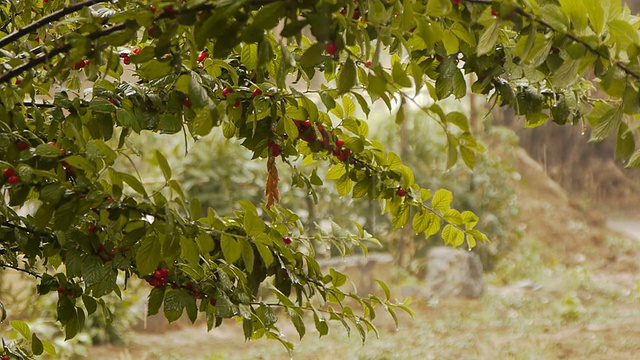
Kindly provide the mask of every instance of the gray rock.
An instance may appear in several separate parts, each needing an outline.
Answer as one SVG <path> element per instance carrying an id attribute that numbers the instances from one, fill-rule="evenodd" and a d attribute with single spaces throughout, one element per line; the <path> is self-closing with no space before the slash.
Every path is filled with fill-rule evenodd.
<path id="1" fill-rule="evenodd" d="M 454 249 L 447 247 L 435 247 L 428 253 L 427 260 L 427 268 L 425 278 L 425 289 L 428 297 L 445 298 L 450 297 L 477 298 L 481 297 L 484 291 L 483 267 L 479 257 L 474 253 L 458 249 Z"/>

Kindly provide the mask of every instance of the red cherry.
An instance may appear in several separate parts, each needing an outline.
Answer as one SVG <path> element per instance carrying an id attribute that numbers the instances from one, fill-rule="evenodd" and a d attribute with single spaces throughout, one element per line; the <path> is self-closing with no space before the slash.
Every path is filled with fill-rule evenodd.
<path id="1" fill-rule="evenodd" d="M 11 184 L 16 184 L 20 182 L 20 180 L 19 176 L 15 175 L 8 177 L 8 183 Z"/>
<path id="2" fill-rule="evenodd" d="M 22 84 L 21 83 L 21 79 L 17 78 L 15 80 L 15 84 L 18 85 Z"/>
<path id="3" fill-rule="evenodd" d="M 39 36 L 36 36 L 34 39 L 34 41 L 39 42 L 40 40 Z"/>
<path id="4" fill-rule="evenodd" d="M 79 70 L 85 67 L 86 66 L 84 61 L 82 60 L 73 65 L 75 66 L 71 69 L 75 70 Z"/>
<path id="5" fill-rule="evenodd" d="M 308 120 L 306 120 L 301 124 L 306 128 L 310 128 L 312 124 L 310 120 L 306 119 Z"/>
<path id="6" fill-rule="evenodd" d="M 192 108 L 192 104 L 190 100 L 188 99 L 190 98 L 185 98 L 183 102 L 183 105 L 191 109 Z"/>
<path id="7" fill-rule="evenodd" d="M 357 8 L 354 12 L 354 14 L 352 18 L 355 20 L 356 20 L 360 19 L 361 15 L 360 11 Z"/>
<path id="8" fill-rule="evenodd" d="M 58 294 L 59 293 L 63 293 L 64 292 L 64 288 L 61 286 L 60 285 L 57 289 Z"/>
<path id="9" fill-rule="evenodd" d="M 337 48 L 335 44 L 336 43 L 330 42 L 325 45 L 325 50 L 329 55 L 333 55 L 336 53 L 337 49 Z"/>
<path id="10" fill-rule="evenodd" d="M 112 98 L 108 98 L 107 100 L 112 104 L 115 106 L 117 106 L 117 104 L 116 100 Z"/>
<path id="11" fill-rule="evenodd" d="M 397 189 L 396 194 L 400 197 L 404 197 L 406 195 L 406 191 L 402 188 L 401 187 Z"/>
<path id="12" fill-rule="evenodd" d="M 156 270 L 155 272 L 154 270 L 153 276 L 154 278 L 159 279 L 163 278 L 162 271 L 160 270 Z"/>
<path id="13" fill-rule="evenodd" d="M 491 11 L 491 15 L 495 17 L 499 16 L 498 15 L 498 12 L 496 10 L 492 9 Z"/>
<path id="14" fill-rule="evenodd" d="M 443 57 L 440 55 L 436 55 L 436 59 L 438 62 L 442 62 L 443 61 Z"/>
<path id="15" fill-rule="evenodd" d="M 271 148 L 271 155 L 272 157 L 276 157 L 280 155 L 281 153 L 281 149 L 280 145 L 276 144 L 274 144 Z"/>
<path id="16" fill-rule="evenodd" d="M 155 13 L 156 11 L 156 10 L 155 6 L 151 5 L 150 8 L 149 8 L 152 13 Z"/>
<path id="17" fill-rule="evenodd" d="M 152 26 L 147 29 L 147 33 L 149 37 L 153 37 L 154 36 L 153 33 L 155 30 L 153 26 Z M 155 12 L 155 11 L 156 10 L 152 11 Z"/>
<path id="18" fill-rule="evenodd" d="M 3 176 L 7 178 L 8 178 L 15 175 L 15 172 L 13 168 L 8 168 L 3 171 Z"/>
<path id="19" fill-rule="evenodd" d="M 335 142 L 337 148 L 341 148 L 344 144 L 345 142 L 341 139 L 337 139 Z"/>
<path id="20" fill-rule="evenodd" d="M 204 60 L 208 55 L 208 53 L 204 51 L 203 51 L 199 54 L 198 58 L 198 62 L 203 62 Z"/>
<path id="21" fill-rule="evenodd" d="M 47 3 L 50 1 L 48 0 L 43 0 L 43 3 Z"/>
<path id="22" fill-rule="evenodd" d="M 90 60 L 86 59 L 85 61 L 84 59 L 84 65 L 85 67 L 90 65 Z"/>
<path id="23" fill-rule="evenodd" d="M 51 146 L 56 146 L 56 143 L 52 141 L 47 143 L 47 144 Z"/>
<path id="24" fill-rule="evenodd" d="M 216 300 L 215 298 L 211 298 L 209 302 L 211 306 L 215 306 L 216 304 Z"/>
<path id="25" fill-rule="evenodd" d="M 62 160 L 61 162 L 60 160 L 60 165 L 64 167 L 66 169 L 68 169 L 70 166 L 66 161 Z"/>
<path id="26" fill-rule="evenodd" d="M 17 146 L 18 150 L 22 151 L 28 149 L 29 147 L 29 146 L 26 142 L 22 141 L 19 141 L 17 144 Z"/>
<path id="27" fill-rule="evenodd" d="M 368 68 L 370 68 L 372 64 L 372 63 L 369 59 L 367 62 L 366 60 L 365 66 Z"/>
<path id="28" fill-rule="evenodd" d="M 136 48 L 132 51 L 135 55 L 139 55 L 141 51 L 140 49 Z"/>
<path id="29" fill-rule="evenodd" d="M 224 88 L 222 91 L 222 94 L 225 98 L 233 91 L 229 88 Z"/>
<path id="30" fill-rule="evenodd" d="M 130 57 L 128 56 L 123 59 L 123 63 L 126 65 L 130 65 Z"/>
<path id="31" fill-rule="evenodd" d="M 170 5 L 165 7 L 164 7 L 163 11 L 169 13 L 174 13 L 174 9 L 172 5 Z"/>
<path id="32" fill-rule="evenodd" d="M 148 283 L 152 286 L 158 288 L 160 286 L 160 282 L 157 278 L 153 277 L 149 279 L 148 278 Z"/>
<path id="33" fill-rule="evenodd" d="M 97 232 L 97 228 L 93 225 L 91 225 L 89 226 L 87 231 L 90 233 L 95 233 Z"/>
<path id="34" fill-rule="evenodd" d="M 241 106 L 241 102 L 240 100 L 236 100 L 235 104 L 234 102 L 234 107 L 237 108 L 239 108 Z"/>
<path id="35" fill-rule="evenodd" d="M 283 241 L 285 245 L 290 245 L 292 241 L 291 238 L 287 237 L 283 237 Z"/>
<path id="36" fill-rule="evenodd" d="M 462 0 L 453 0 L 451 1 L 455 4 L 460 4 L 464 1 Z"/>
<path id="37" fill-rule="evenodd" d="M 257 97 L 261 95 L 262 94 L 262 90 L 258 88 L 257 88 L 255 89 L 254 89 L 252 93 L 253 97 Z"/>
<path id="38" fill-rule="evenodd" d="M 160 271 L 162 275 L 162 277 L 166 278 L 167 277 L 169 273 L 168 269 L 164 268 L 161 268 Z"/>
<path id="39" fill-rule="evenodd" d="M 189 289 L 193 288 L 193 283 L 191 282 L 187 282 L 185 285 L 185 287 Z"/>
<path id="40" fill-rule="evenodd" d="M 346 8 L 342 8 L 340 11 L 340 14 L 345 15 L 346 13 Z"/>

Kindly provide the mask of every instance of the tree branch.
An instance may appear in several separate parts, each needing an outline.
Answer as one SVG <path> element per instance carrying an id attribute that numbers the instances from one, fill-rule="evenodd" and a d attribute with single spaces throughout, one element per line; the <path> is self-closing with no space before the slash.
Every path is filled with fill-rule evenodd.
<path id="1" fill-rule="evenodd" d="M 39 274 L 35 272 L 17 267 L 9 264 L 1 264 L 0 262 L 0 268 L 8 268 L 21 272 L 26 273 L 37 278 L 41 278 L 42 276 Z"/>
<path id="2" fill-rule="evenodd" d="M 83 8 L 108 1 L 109 0 L 89 0 L 62 9 L 56 12 L 50 14 L 6 36 L 0 40 L 0 48 L 1 48 L 17 40 L 21 37 L 40 28 L 60 19 L 69 14 L 77 11 Z"/>
<path id="3" fill-rule="evenodd" d="M 601 58 L 605 59 L 612 65 L 617 67 L 630 76 L 636 79 L 636 80 L 640 80 L 640 73 L 635 72 L 627 67 L 627 66 L 617 61 L 614 61 L 607 56 L 598 51 L 598 50 L 582 39 L 575 35 L 567 32 L 563 34 L 575 42 L 580 44 L 584 46 L 588 51 L 596 55 Z M 533 21 L 554 32 L 555 33 L 563 33 L 557 30 L 551 25 L 547 22 L 543 20 L 539 19 L 532 14 L 528 13 L 521 8 L 517 8 L 516 12 L 521 15 L 527 18 L 531 21 Z"/>
<path id="4" fill-rule="evenodd" d="M 57 238 L 53 235 L 49 233 L 35 231 L 25 227 L 8 222 L 1 222 L 0 226 L 19 230 L 24 232 L 29 233 L 35 234 L 52 240 L 57 240 Z"/>
<path id="5" fill-rule="evenodd" d="M 71 44 L 65 44 L 58 47 L 15 68 L 3 74 L 0 78 L 0 83 L 6 83 L 10 82 L 12 78 L 39 65 L 44 63 L 55 56 L 70 51 L 72 47 Z M 93 40 L 110 34 L 116 31 L 122 30 L 126 28 L 127 24 L 119 24 L 87 35 L 87 38 Z"/>

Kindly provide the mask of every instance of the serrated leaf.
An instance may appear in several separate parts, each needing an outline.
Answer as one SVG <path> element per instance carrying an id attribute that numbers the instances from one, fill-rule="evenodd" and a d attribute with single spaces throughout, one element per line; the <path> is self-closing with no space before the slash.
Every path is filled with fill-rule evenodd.
<path id="1" fill-rule="evenodd" d="M 497 41 L 500 30 L 501 20 L 496 20 L 488 27 L 484 29 L 480 37 L 476 50 L 478 57 L 492 52 Z"/>
<path id="2" fill-rule="evenodd" d="M 355 86 L 356 82 L 356 68 L 355 64 L 352 59 L 348 58 L 343 65 L 339 73 L 338 78 L 338 94 L 341 95 L 348 92 Z"/>
<path id="3" fill-rule="evenodd" d="M 161 251 L 162 247 L 159 238 L 156 236 L 147 236 L 141 241 L 140 246 L 136 253 L 136 265 L 140 274 L 149 274 L 156 270 L 159 264 L 162 259 L 162 255 Z"/>
<path id="4" fill-rule="evenodd" d="M 252 71 L 256 69 L 258 65 L 258 48 L 257 44 L 244 44 L 241 51 L 241 61 L 243 65 L 248 69 L 246 70 Z"/>
<path id="5" fill-rule="evenodd" d="M 289 138 L 293 139 L 297 139 L 299 135 L 299 133 L 298 129 L 293 120 L 288 117 L 283 117 L 285 131 Z"/>
<path id="6" fill-rule="evenodd" d="M 262 219 L 256 214 L 252 212 L 246 212 L 244 218 L 244 225 L 247 235 L 254 237 L 258 236 L 264 232 L 265 225 Z"/>
<path id="7" fill-rule="evenodd" d="M 346 173 L 340 177 L 336 184 L 336 187 L 338 191 L 339 196 L 344 196 L 350 193 L 352 189 L 353 183 L 351 179 L 349 177 Z"/>
<path id="8" fill-rule="evenodd" d="M 628 127 L 626 123 L 622 122 L 621 121 L 618 131 L 616 143 L 616 158 L 621 159 L 625 159 L 629 157 L 633 152 L 635 148 L 635 142 L 634 137 L 632 133 L 628 132 Z"/>
<path id="9" fill-rule="evenodd" d="M 450 205 L 453 199 L 453 195 L 452 195 L 451 191 L 444 189 L 438 189 L 434 195 L 432 201 L 432 205 L 433 209 L 439 210 L 441 211 L 445 211 L 450 209 Z"/>
<path id="10" fill-rule="evenodd" d="M 452 225 L 446 225 L 442 232 L 442 236 L 445 244 L 450 244 L 454 247 L 458 247 L 464 243 L 464 234 L 461 230 L 457 228 Z"/>
<path id="11" fill-rule="evenodd" d="M 221 246 L 222 250 L 225 260 L 229 263 L 233 263 L 240 259 L 242 253 L 242 249 L 240 245 L 237 240 L 230 236 L 225 234 L 221 235 Z"/>

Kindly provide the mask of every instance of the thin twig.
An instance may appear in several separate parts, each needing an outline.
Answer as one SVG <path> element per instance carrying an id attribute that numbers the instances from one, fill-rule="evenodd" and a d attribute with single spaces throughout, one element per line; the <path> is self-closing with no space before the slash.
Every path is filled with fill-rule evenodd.
<path id="1" fill-rule="evenodd" d="M 69 14 L 77 11 L 83 8 L 94 5 L 98 3 L 106 2 L 109 0 L 90 0 L 67 7 L 43 17 L 40 19 L 0 39 L 0 48 L 1 48 L 17 40 L 21 37 L 44 26 L 60 19 Z"/>
<path id="2" fill-rule="evenodd" d="M 41 278 L 42 276 L 39 274 L 35 272 L 17 267 L 9 264 L 0 264 L 0 268 L 9 268 L 17 271 L 26 273 L 37 278 Z"/>

